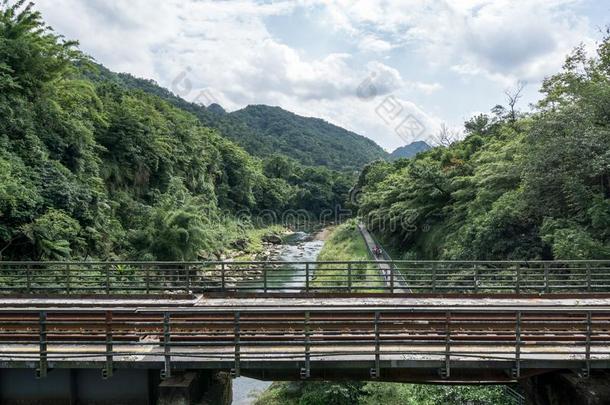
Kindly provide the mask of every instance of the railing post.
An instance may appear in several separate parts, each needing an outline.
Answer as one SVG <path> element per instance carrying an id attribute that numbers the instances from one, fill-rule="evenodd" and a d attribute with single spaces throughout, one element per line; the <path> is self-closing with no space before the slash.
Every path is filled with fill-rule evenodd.
<path id="1" fill-rule="evenodd" d="M 437 263 L 433 263 L 432 266 L 432 292 L 435 293 L 436 291 L 437 273 Z"/>
<path id="2" fill-rule="evenodd" d="M 145 264 L 145 278 L 146 290 L 146 294 L 150 294 L 150 280 L 151 276 L 150 275 L 151 269 L 151 265 L 149 264 Z"/>
<path id="3" fill-rule="evenodd" d="M 264 289 L 264 293 L 267 293 L 268 291 L 268 282 L 267 265 L 265 262 L 263 265 L 263 279 Z"/>
<path id="4" fill-rule="evenodd" d="M 347 284 L 348 292 L 352 292 L 352 269 L 351 262 L 348 262 L 347 265 Z"/>
<path id="5" fill-rule="evenodd" d="M 592 326 L 591 311 L 587 311 L 586 322 L 586 332 L 585 355 L 585 363 L 586 361 L 585 367 L 583 370 L 583 376 L 588 379 L 590 375 L 591 366 L 590 362 L 591 358 L 591 344 Z"/>
<path id="6" fill-rule="evenodd" d="M 70 271 L 70 264 L 66 264 L 65 273 L 66 288 L 66 292 L 67 294 L 71 294 Z"/>
<path id="7" fill-rule="evenodd" d="M 47 315 L 46 311 L 41 311 L 39 314 L 39 366 L 36 372 L 36 378 L 39 379 L 46 378 L 47 374 Z"/>
<path id="8" fill-rule="evenodd" d="M 305 292 L 309 292 L 310 286 L 310 267 L 309 263 L 306 263 L 305 266 Z"/>
<path id="9" fill-rule="evenodd" d="M 102 378 L 107 379 L 113 375 L 113 351 L 112 328 L 112 312 L 107 310 L 106 315 L 105 323 L 106 331 L 106 363 L 105 367 L 102 371 Z"/>
<path id="10" fill-rule="evenodd" d="M 224 292 L 226 288 L 225 283 L 225 262 L 221 263 L 221 290 Z"/>
<path id="11" fill-rule="evenodd" d="M 450 362 L 451 348 L 450 344 L 451 340 L 451 328 L 450 324 L 451 320 L 451 313 L 446 311 L 445 334 L 446 339 L 445 344 L 445 358 L 444 367 L 441 371 L 441 378 L 446 379 L 450 377 Z"/>
<path id="12" fill-rule="evenodd" d="M 171 339 L 170 318 L 170 314 L 167 312 L 165 312 L 163 318 L 163 329 L 164 333 L 163 335 L 164 357 L 164 370 L 161 371 L 161 378 L 166 379 L 171 377 Z"/>
<path id="13" fill-rule="evenodd" d="M 29 295 L 31 292 L 31 265 L 28 264 L 26 267 L 26 290 Z"/>
<path id="14" fill-rule="evenodd" d="M 241 330 L 240 325 L 240 312 L 236 312 L 234 316 L 234 367 L 231 371 L 231 375 L 235 378 L 240 377 L 240 357 L 241 357 L 240 338 Z"/>
<path id="15" fill-rule="evenodd" d="M 300 372 L 301 379 L 306 379 L 311 377 L 310 364 L 310 359 L 311 355 L 310 350 L 311 349 L 310 344 L 311 344 L 310 339 L 310 312 L 306 310 L 305 315 L 304 325 L 305 355 L 305 367 L 301 369 L 301 374 Z"/>
<path id="16" fill-rule="evenodd" d="M 190 293 L 191 288 L 190 287 L 191 280 L 190 279 L 190 266 L 189 264 L 185 264 L 185 268 L 186 278 L 185 282 L 186 284 L 186 292 L 187 294 Z"/>
<path id="17" fill-rule="evenodd" d="M 479 272 L 478 268 L 476 264 L 474 264 L 473 267 L 474 273 L 473 277 L 474 289 L 475 293 L 478 293 L 479 285 Z"/>
<path id="18" fill-rule="evenodd" d="M 110 293 L 110 265 L 111 264 L 107 263 L 105 265 L 105 286 L 106 294 L 109 295 Z"/>
<path id="19" fill-rule="evenodd" d="M 516 315 L 515 338 L 515 367 L 512 373 L 513 378 L 520 378 L 521 374 L 520 373 L 520 367 L 521 345 L 521 311 L 517 311 Z"/>
<path id="20" fill-rule="evenodd" d="M 544 291 L 545 293 L 549 293 L 550 289 L 549 284 L 549 267 L 547 263 L 545 263 L 544 266 Z"/>
<path id="21" fill-rule="evenodd" d="M 591 268 L 589 263 L 587 263 L 586 265 L 586 269 L 587 287 L 587 291 L 591 291 L 592 287 L 591 276 Z"/>
<path id="22" fill-rule="evenodd" d="M 395 280 L 394 267 L 392 266 L 389 267 L 390 273 L 390 292 L 393 293 L 394 293 L 395 285 Z"/>
<path id="23" fill-rule="evenodd" d="M 516 267 L 516 279 L 515 292 L 516 294 L 520 294 L 521 276 L 521 268 L 520 264 L 517 264 Z"/>
<path id="24" fill-rule="evenodd" d="M 375 349 L 375 367 L 371 373 L 371 377 L 378 380 L 381 376 L 380 363 L 380 328 L 379 324 L 380 320 L 380 312 L 376 311 L 374 315 L 374 327 Z"/>

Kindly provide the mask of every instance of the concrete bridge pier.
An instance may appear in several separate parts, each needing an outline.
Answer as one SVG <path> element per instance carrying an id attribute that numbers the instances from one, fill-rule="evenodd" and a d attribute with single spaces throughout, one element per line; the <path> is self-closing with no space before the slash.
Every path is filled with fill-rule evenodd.
<path id="1" fill-rule="evenodd" d="M 522 382 L 526 399 L 526 404 L 531 405 L 603 405 L 610 404 L 610 372 L 602 371 L 598 371 L 592 372 L 590 378 L 583 378 L 574 372 L 568 371 L 562 371 L 560 372 L 551 372 L 528 378 Z"/>
<path id="2" fill-rule="evenodd" d="M 230 405 L 232 401 L 232 380 L 229 374 L 224 372 L 196 371 L 189 371 L 179 373 L 161 382 L 159 385 L 158 397 L 156 405 L 190 405 L 196 403 L 202 405 Z"/>

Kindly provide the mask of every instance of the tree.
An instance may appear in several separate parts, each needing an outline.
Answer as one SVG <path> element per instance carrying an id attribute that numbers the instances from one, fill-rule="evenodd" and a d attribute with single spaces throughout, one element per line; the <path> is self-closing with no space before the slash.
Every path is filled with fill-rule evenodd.
<path id="1" fill-rule="evenodd" d="M 480 115 L 465 123 L 466 137 L 458 142 L 444 142 L 448 147 L 434 149 L 409 161 L 392 165 L 375 165 L 376 171 L 367 168 L 356 184 L 361 192 L 358 212 L 376 224 L 399 224 L 384 228 L 372 226 L 406 258 L 482 260 L 487 259 L 582 259 L 607 258 L 610 254 L 610 156 L 610 33 L 600 45 L 596 57 L 590 59 L 582 47 L 577 48 L 566 60 L 563 71 L 546 79 L 541 90 L 545 95 L 534 114 L 521 115 L 516 108 L 524 86 L 521 82 L 514 91 L 507 91 L 509 110 L 501 106 L 494 108 L 492 117 Z M 441 131 L 441 139 L 448 139 L 445 125 Z"/>
<path id="2" fill-rule="evenodd" d="M 23 227 L 24 234 L 31 240 L 35 247 L 36 251 L 36 260 L 57 260 L 68 259 L 73 253 L 83 247 L 83 241 L 80 237 L 81 228 L 78 222 L 63 212 L 51 208 L 48 212 L 38 218 L 33 222 Z"/>
<path id="3" fill-rule="evenodd" d="M 460 135 L 459 131 L 453 130 L 449 128 L 447 124 L 441 122 L 440 128 L 436 136 L 435 140 L 438 146 L 449 147 L 453 144 L 459 139 Z"/>
<path id="4" fill-rule="evenodd" d="M 79 61 L 85 61 L 86 57 L 76 49 L 78 43 L 74 41 L 66 41 L 58 35 L 54 34 L 50 28 L 45 24 L 40 13 L 33 10 L 34 4 L 21 0 L 14 2 L 7 0 L 3 0 L 0 7 L 0 63 L 0 88 L 13 92 L 17 91 L 32 99 L 38 95 L 44 88 L 48 84 L 65 77 L 68 73 L 74 70 L 74 62 Z"/>
<path id="5" fill-rule="evenodd" d="M 526 83 L 522 81 L 518 81 L 514 88 L 510 89 L 506 89 L 504 93 L 509 107 L 508 118 L 511 123 L 515 123 L 518 117 L 518 112 L 516 106 L 522 97 L 522 93 L 526 85 Z"/>

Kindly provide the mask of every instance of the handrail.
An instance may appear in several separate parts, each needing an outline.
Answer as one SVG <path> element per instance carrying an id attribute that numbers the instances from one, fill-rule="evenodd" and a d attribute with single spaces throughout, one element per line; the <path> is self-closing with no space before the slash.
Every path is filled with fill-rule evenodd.
<path id="1" fill-rule="evenodd" d="M 606 260 L 601 259 L 581 260 L 480 260 L 410 260 L 392 259 L 390 260 L 372 260 L 328 261 L 240 261 L 218 260 L 175 261 L 146 261 L 112 260 L 80 261 L 16 261 L 0 260 L 0 265 L 54 264 L 58 265 L 73 264 L 83 265 L 104 264 L 160 264 L 165 265 L 204 264 L 214 264 L 249 263 L 253 264 L 276 263 L 294 264 L 315 263 L 323 263 L 327 264 L 340 263 L 375 263 L 420 264 L 432 263 L 455 264 L 473 263 L 480 264 L 500 264 L 504 263 L 517 264 L 542 264 L 565 263 L 585 264 L 588 263 L 610 263 L 610 259 Z"/>
<path id="2" fill-rule="evenodd" d="M 488 293 L 542 294 L 549 293 L 610 292 L 610 260 L 569 261 L 395 261 L 307 261 L 299 262 L 255 261 L 232 261 L 146 262 L 127 261 L 67 262 L 32 262 L 0 261 L 0 294 L 84 294 L 151 294 L 207 292 L 250 292 L 260 294 L 270 294 L 280 292 L 360 292 L 375 293 L 400 292 L 401 283 L 414 293 Z M 386 264 L 391 267 L 395 283 L 388 285 L 385 275 L 379 271 L 379 264 Z"/>
<path id="3" fill-rule="evenodd" d="M 339 318 L 329 310 L 302 308 L 295 312 L 277 308 L 254 311 L 239 309 L 210 312 L 199 308 L 161 309 L 156 311 L 132 312 L 95 309 L 90 311 L 28 310 L 0 310 L 0 364 L 16 366 L 25 362 L 36 363 L 41 378 L 46 375 L 48 367 L 67 365 L 74 367 L 81 363 L 100 368 L 107 374 L 119 363 L 146 361 L 159 365 L 165 378 L 170 377 L 173 369 L 183 362 L 189 366 L 223 362 L 221 367 L 232 368 L 237 375 L 250 362 L 284 363 L 283 367 L 301 367 L 301 378 L 309 378 L 312 369 L 334 361 L 370 364 L 371 378 L 383 378 L 385 367 L 396 367 L 404 359 L 410 363 L 404 367 L 438 367 L 440 375 L 449 380 L 460 364 L 478 361 L 509 372 L 513 381 L 525 374 L 522 369 L 589 369 L 609 366 L 610 358 L 610 337 L 607 333 L 610 322 L 610 310 L 585 308 L 555 311 L 530 308 L 467 310 L 405 308 L 401 309 L 371 307 L 346 309 Z"/>

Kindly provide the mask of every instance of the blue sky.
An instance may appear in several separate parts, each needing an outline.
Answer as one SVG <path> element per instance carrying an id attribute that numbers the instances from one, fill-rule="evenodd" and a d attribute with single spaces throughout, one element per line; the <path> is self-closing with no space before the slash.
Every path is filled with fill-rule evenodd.
<path id="1" fill-rule="evenodd" d="M 302 115 L 320 117 L 373 139 L 389 151 L 416 139 L 434 141 L 442 123 L 458 132 L 465 119 L 505 102 L 504 91 L 513 87 L 520 81 L 527 83 L 520 106 L 525 109 L 539 98 L 538 90 L 544 77 L 559 70 L 566 54 L 581 42 L 592 52 L 604 28 L 610 24 L 610 3 L 590 0 L 468 0 L 441 1 L 411 0 L 371 0 L 365 1 L 323 0 L 269 1 L 241 0 L 229 1 L 183 0 L 38 0 L 36 5 L 50 25 L 70 39 L 78 39 L 83 50 L 111 69 L 153 79 L 186 98 L 207 104 L 214 100 L 231 111 L 249 104 L 277 105 Z"/>

